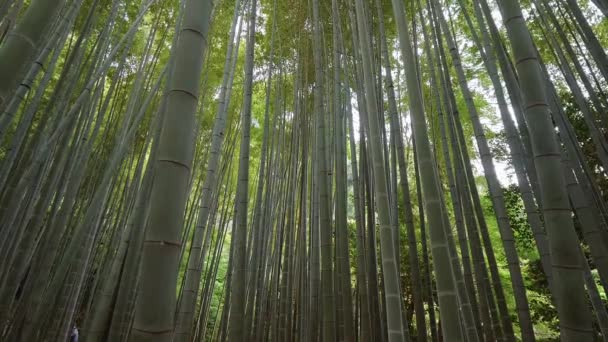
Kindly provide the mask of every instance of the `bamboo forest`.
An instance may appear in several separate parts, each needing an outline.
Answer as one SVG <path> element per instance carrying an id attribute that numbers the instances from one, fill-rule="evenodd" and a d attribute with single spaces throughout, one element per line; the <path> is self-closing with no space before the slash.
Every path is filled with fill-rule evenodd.
<path id="1" fill-rule="evenodd" d="M 0 342 L 180 342 L 203 341 L 423 342 L 608 341 L 608 0 L 0 0 Z"/>

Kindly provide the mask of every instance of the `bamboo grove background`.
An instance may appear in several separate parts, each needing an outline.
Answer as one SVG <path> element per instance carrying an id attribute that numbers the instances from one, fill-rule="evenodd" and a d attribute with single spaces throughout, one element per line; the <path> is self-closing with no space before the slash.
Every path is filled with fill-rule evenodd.
<path id="1" fill-rule="evenodd" d="M 601 0 L 0 0 L 0 341 L 66 341 L 76 326 L 83 341 L 606 341 L 608 337 L 608 83 L 608 2 Z"/>

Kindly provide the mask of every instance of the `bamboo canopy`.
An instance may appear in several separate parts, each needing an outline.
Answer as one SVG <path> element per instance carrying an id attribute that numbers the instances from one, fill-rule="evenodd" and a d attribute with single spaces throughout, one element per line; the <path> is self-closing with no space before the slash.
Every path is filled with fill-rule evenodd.
<path id="1" fill-rule="evenodd" d="M 480 342 L 485 341 L 608 341 L 608 1 L 557 0 L 0 0 L 0 342 L 61 341 L 179 341 L 346 341 Z"/>

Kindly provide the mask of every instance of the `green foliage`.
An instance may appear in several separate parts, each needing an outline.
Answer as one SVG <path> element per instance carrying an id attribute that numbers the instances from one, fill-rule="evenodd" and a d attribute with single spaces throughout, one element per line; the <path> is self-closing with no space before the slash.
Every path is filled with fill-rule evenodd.
<path id="1" fill-rule="evenodd" d="M 513 184 L 503 189 L 507 212 L 514 234 L 521 267 L 529 303 L 531 315 L 538 341 L 559 341 L 559 332 L 557 312 L 553 303 L 548 287 L 547 279 L 543 271 L 530 226 L 527 222 L 525 210 L 518 187 Z M 497 230 L 490 198 L 487 193 L 483 199 L 484 207 L 487 212 L 488 224 L 499 264 L 505 265 L 506 261 L 502 252 L 501 243 Z M 509 275 L 505 267 L 500 270 L 509 306 L 512 307 L 512 290 L 510 286 Z M 513 316 L 514 321 L 517 316 Z"/>
<path id="2" fill-rule="evenodd" d="M 604 200 L 608 202 L 608 177 L 606 177 L 606 170 L 603 170 L 602 164 L 597 154 L 597 148 L 590 135 L 589 131 L 582 114 L 571 92 L 564 90 L 562 90 L 559 95 L 566 115 L 575 131 L 578 141 L 588 167 L 591 172 L 593 177 L 599 188 L 603 190 Z M 604 129 L 598 128 L 604 133 L 604 137 L 608 137 L 608 131 Z"/>
<path id="3" fill-rule="evenodd" d="M 538 258 L 533 235 L 530 225 L 528 224 L 524 206 L 518 187 L 514 185 L 509 185 L 508 187 L 503 189 L 503 195 L 505 199 L 505 203 L 507 208 L 507 213 L 516 239 L 518 252 L 519 255 L 526 259 L 536 259 Z"/>

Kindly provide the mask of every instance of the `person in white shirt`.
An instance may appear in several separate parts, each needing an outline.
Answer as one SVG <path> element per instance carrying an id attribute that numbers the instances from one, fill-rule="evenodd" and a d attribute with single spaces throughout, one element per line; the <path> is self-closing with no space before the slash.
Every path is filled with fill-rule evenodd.
<path id="1" fill-rule="evenodd" d="M 78 329 L 76 325 L 74 325 L 71 332 L 70 337 L 70 342 L 78 342 L 79 338 L 79 333 Z"/>

